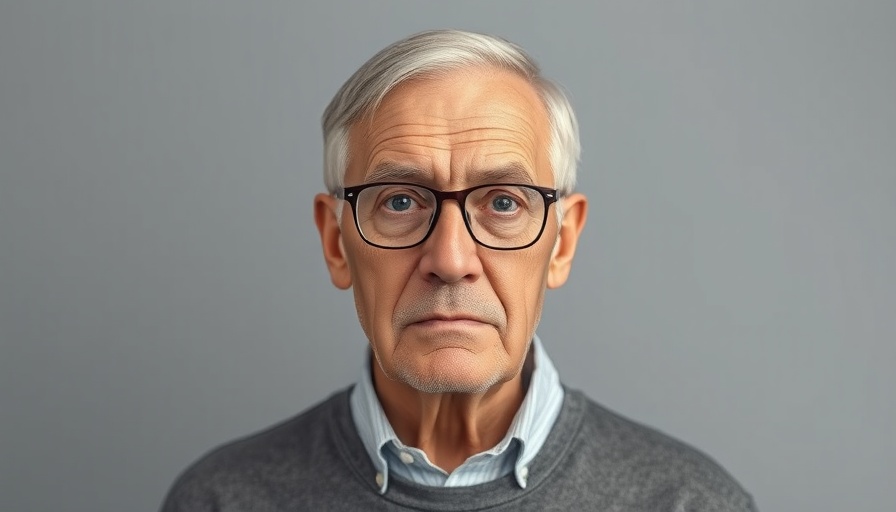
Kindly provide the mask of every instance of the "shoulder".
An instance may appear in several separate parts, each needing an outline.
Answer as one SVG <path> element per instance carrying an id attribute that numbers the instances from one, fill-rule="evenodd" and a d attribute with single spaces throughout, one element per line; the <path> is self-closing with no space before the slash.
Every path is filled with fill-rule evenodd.
<path id="1" fill-rule="evenodd" d="M 238 499 L 256 499 L 261 494 L 269 493 L 271 489 L 289 487 L 326 477 L 327 470 L 334 465 L 325 463 L 338 456 L 339 449 L 333 435 L 344 409 L 347 410 L 348 390 L 343 390 L 296 416 L 252 435 L 228 443 L 212 450 L 186 469 L 174 482 L 163 506 L 162 511 L 199 510 L 217 509 L 211 503 L 231 502 Z"/>
<path id="2" fill-rule="evenodd" d="M 575 449 L 571 451 L 576 463 L 589 467 L 600 479 L 613 482 L 614 492 L 620 501 L 642 505 L 651 510 L 701 510 L 748 511 L 755 510 L 751 497 L 728 472 L 710 457 L 693 447 L 662 432 L 629 419 L 598 404 L 577 391 L 567 390 L 571 402 L 580 404 L 582 414 Z"/>

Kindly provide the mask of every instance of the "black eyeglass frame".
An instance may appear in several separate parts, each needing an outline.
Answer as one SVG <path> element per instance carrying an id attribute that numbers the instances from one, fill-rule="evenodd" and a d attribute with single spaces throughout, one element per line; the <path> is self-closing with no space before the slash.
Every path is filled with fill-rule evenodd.
<path id="1" fill-rule="evenodd" d="M 398 182 L 376 182 L 355 186 L 336 189 L 335 197 L 346 201 L 352 206 L 353 217 L 356 228 L 362 239 L 368 244 L 375 247 L 385 249 L 405 249 L 415 247 L 425 242 L 434 230 L 441 213 L 443 201 L 451 199 L 457 202 L 461 210 L 464 223 L 472 239 L 478 244 L 484 247 L 495 250 L 519 250 L 527 248 L 535 244 L 540 238 L 545 228 L 550 205 L 559 200 L 558 191 L 554 189 L 527 184 L 505 183 L 496 183 L 479 185 L 458 191 L 442 191 L 414 183 Z M 358 221 L 356 203 L 361 192 L 368 188 L 385 185 L 396 185 L 411 186 L 427 190 L 432 193 L 436 201 L 436 205 L 428 231 L 420 241 L 410 245 L 396 247 L 379 245 L 368 240 L 363 233 Z M 537 191 L 541 196 L 544 202 L 544 214 L 539 232 L 531 242 L 522 246 L 514 247 L 497 247 L 486 244 L 479 240 L 473 232 L 465 207 L 465 202 L 469 194 L 478 189 L 497 186 L 522 187 Z"/>

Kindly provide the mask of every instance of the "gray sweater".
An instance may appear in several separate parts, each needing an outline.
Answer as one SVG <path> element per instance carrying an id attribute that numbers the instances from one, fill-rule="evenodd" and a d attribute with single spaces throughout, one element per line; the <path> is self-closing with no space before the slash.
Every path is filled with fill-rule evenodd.
<path id="1" fill-rule="evenodd" d="M 177 479 L 162 508 L 162 512 L 323 511 L 433 510 L 438 511 L 644 511 L 755 511 L 751 498 L 718 464 L 689 446 L 622 417 L 589 400 L 580 392 L 567 389 L 562 410 L 550 435 L 530 466 L 527 488 L 521 489 L 511 475 L 485 484 L 468 487 L 425 487 L 392 476 L 386 494 L 379 494 L 373 466 L 355 430 L 349 408 L 349 390 L 340 392 L 312 409 L 267 430 L 216 449 L 198 461 Z"/>

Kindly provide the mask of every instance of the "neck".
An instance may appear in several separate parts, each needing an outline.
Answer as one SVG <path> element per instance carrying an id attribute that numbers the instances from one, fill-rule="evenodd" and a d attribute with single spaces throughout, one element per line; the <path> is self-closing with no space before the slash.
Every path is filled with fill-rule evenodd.
<path id="1" fill-rule="evenodd" d="M 433 464 L 450 473 L 473 455 L 489 449 L 498 444 L 506 434 L 524 398 L 533 366 L 533 357 L 531 349 L 522 372 L 509 381 L 499 383 L 483 393 L 447 393 L 437 394 L 420 392 L 404 383 L 389 379 L 375 361 L 371 361 L 373 382 L 386 416 L 399 439 L 406 445 L 421 448 Z"/>

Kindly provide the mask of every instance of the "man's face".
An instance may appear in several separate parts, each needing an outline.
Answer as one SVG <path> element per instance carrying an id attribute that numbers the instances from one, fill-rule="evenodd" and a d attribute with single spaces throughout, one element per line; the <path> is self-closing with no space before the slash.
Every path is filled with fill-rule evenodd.
<path id="1" fill-rule="evenodd" d="M 519 374 L 542 310 L 543 298 L 558 230 L 555 212 L 550 211 L 544 232 L 536 244 L 523 250 L 499 251 L 479 246 L 467 232 L 458 203 L 446 200 L 433 232 L 421 246 L 397 250 L 376 248 L 365 243 L 356 230 L 348 204 L 341 221 L 342 245 L 349 285 L 353 286 L 358 318 L 385 375 L 423 392 L 482 392 Z M 504 71 L 478 68 L 404 83 L 389 93 L 371 118 L 355 123 L 349 134 L 349 157 L 345 186 L 388 181 L 411 182 L 450 192 L 486 183 L 526 183 L 553 188 L 553 176 L 549 161 L 549 119 L 537 92 L 521 78 Z"/>

